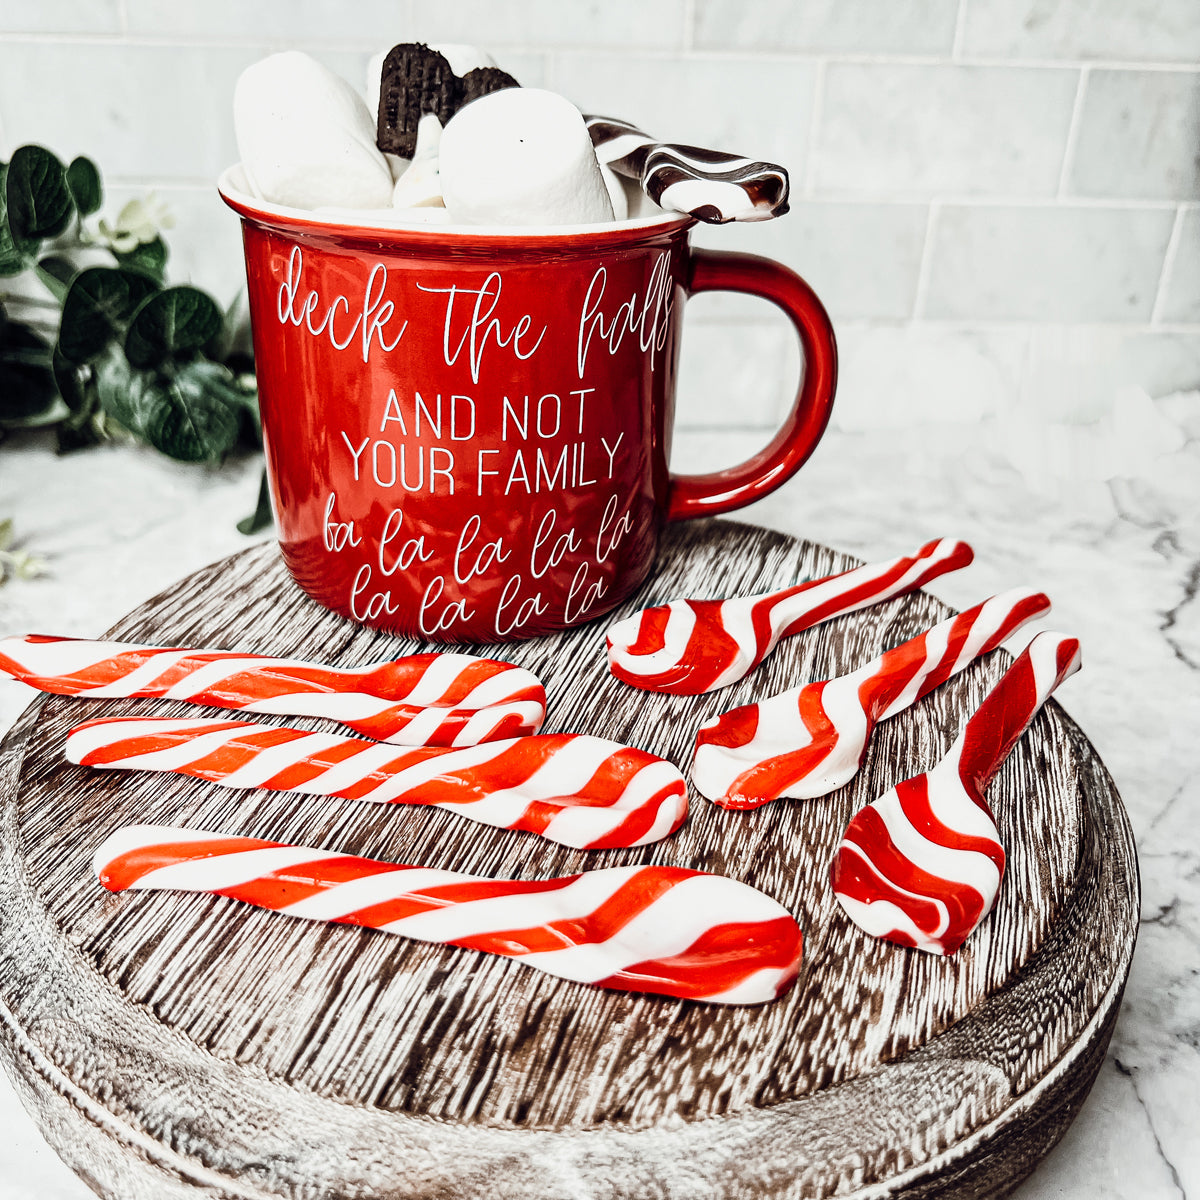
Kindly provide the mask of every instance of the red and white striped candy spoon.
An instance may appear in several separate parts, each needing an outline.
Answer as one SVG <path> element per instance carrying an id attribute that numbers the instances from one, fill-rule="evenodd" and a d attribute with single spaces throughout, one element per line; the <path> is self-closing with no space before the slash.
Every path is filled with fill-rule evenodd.
<path id="1" fill-rule="evenodd" d="M 226 650 L 165 648 L 133 644 L 30 635 L 0 640 L 0 671 L 42 691 L 91 698 L 131 697 L 162 698 L 251 712 L 330 718 L 372 739 L 406 745 L 464 746 L 535 733 L 545 717 L 546 690 L 531 672 L 504 662 L 457 653 L 425 653 L 348 669 Z"/>
<path id="2" fill-rule="evenodd" d="M 116 829 L 95 852 L 94 869 L 108 890 L 158 889 L 213 893 L 292 916 L 361 926 L 417 939 L 510 957 L 547 974 L 604 988 L 638 991 L 722 1004 L 756 1004 L 774 1000 L 788 989 L 797 975 L 802 953 L 802 935 L 794 918 L 773 899 L 733 879 L 670 866 L 622 866 L 540 881 L 490 879 L 248 838 L 171 827 L 139 825 Z"/>
<path id="3" fill-rule="evenodd" d="M 648 608 L 613 625 L 606 634 L 610 672 L 626 683 L 646 690 L 681 695 L 703 694 L 738 682 L 761 663 L 781 639 L 813 627 L 825 621 L 914 591 L 941 575 L 968 565 L 974 556 L 970 547 L 962 541 L 942 539 L 926 544 L 915 554 L 809 581 L 776 592 L 719 600 L 683 599 Z"/>
<path id="4" fill-rule="evenodd" d="M 937 625 L 852 672 L 829 681 L 817 681 L 726 712 L 699 730 L 692 779 L 699 791 L 725 809 L 753 808 L 783 796 L 804 799 L 826 795 L 847 783 L 860 768 L 874 724 L 900 713 L 986 652 L 991 651 L 1013 632 L 1050 609 L 1050 603 L 1045 594 L 1017 589 L 992 598 Z"/>
<path id="5" fill-rule="evenodd" d="M 533 833 L 577 849 L 607 849 L 653 843 L 675 831 L 687 816 L 687 795 L 684 777 L 674 765 L 647 752 L 589 735 L 555 734 L 496 741 L 465 748 L 428 747 L 404 748 L 324 733 L 233 720 L 122 718 L 85 723 L 70 732 L 64 750 L 69 761 L 87 766 L 165 771 L 202 778 L 228 787 L 259 788 L 393 804 L 433 805 L 490 826 Z"/>
<path id="6" fill-rule="evenodd" d="M 788 212 L 789 178 L 786 169 L 775 164 L 696 146 L 657 142 L 635 126 L 617 119 L 590 115 L 584 117 L 598 159 L 614 171 L 639 183 L 644 193 L 664 210 L 685 212 L 707 223 L 768 220 Z"/>
<path id="7" fill-rule="evenodd" d="M 1039 632 L 987 696 L 943 759 L 930 771 L 905 780 L 857 813 L 851 820 L 830 869 L 834 895 L 851 919 L 871 936 L 946 956 L 956 951 L 994 906 L 1007 858 L 984 792 L 1049 695 L 1080 666 L 1079 641 L 1055 632 Z"/>

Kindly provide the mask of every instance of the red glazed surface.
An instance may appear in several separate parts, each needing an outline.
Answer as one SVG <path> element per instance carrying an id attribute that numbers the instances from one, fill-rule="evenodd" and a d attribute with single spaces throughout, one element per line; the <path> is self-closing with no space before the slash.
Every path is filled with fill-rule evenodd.
<path id="1" fill-rule="evenodd" d="M 396 633 L 449 642 L 494 642 L 545 634 L 603 615 L 624 600 L 650 573 L 662 520 L 722 513 L 756 500 L 786 481 L 810 455 L 827 423 L 835 385 L 836 349 L 827 316 L 808 286 L 785 267 L 750 256 L 691 251 L 685 217 L 540 234 L 439 228 L 369 229 L 319 221 L 260 205 L 223 183 L 224 200 L 241 214 L 268 473 L 283 556 L 299 585 L 317 601 L 357 621 Z M 667 469 L 683 304 L 689 292 L 723 288 L 751 292 L 775 301 L 794 319 L 807 361 L 797 404 L 772 444 L 746 464 L 706 476 L 671 477 Z"/>

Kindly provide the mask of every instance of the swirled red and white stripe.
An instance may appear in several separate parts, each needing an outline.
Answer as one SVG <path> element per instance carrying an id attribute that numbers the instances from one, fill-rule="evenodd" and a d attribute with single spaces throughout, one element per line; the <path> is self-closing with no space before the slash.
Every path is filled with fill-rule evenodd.
<path id="1" fill-rule="evenodd" d="M 624 866 L 541 880 L 486 879 L 443 870 L 393 864 L 328 851 L 195 830 L 138 825 L 116 829 L 96 851 L 93 868 L 108 890 L 153 889 L 214 893 L 294 917 L 356 925 L 417 939 L 509 957 L 551 975 L 604 988 L 638 991 L 722 1004 L 758 1004 L 778 998 L 796 979 L 803 942 L 796 920 L 772 898 L 730 878 L 669 866 Z"/>
<path id="2" fill-rule="evenodd" d="M 381 803 L 435 806 L 490 826 L 532 833 L 581 850 L 639 846 L 662 839 L 680 826 L 687 815 L 686 783 L 677 767 L 645 751 L 589 735 L 553 734 L 497 741 L 460 749 L 441 747 L 402 748 L 324 733 L 247 722 L 200 719 L 119 718 L 86 723 L 70 732 L 65 749 L 69 761 L 87 766 L 167 771 L 206 779 L 228 787 L 260 788 Z"/>
<path id="3" fill-rule="evenodd" d="M 995 905 L 1007 857 L 985 793 L 988 784 L 1050 694 L 1081 665 L 1077 639 L 1046 631 L 1037 635 L 1007 671 L 939 763 L 930 771 L 904 781 L 853 816 L 831 866 L 831 881 L 836 898 L 851 919 L 868 934 L 909 947 L 946 955 L 954 953 Z"/>
<path id="4" fill-rule="evenodd" d="M 782 692 L 763 701 L 727 711 L 698 732 L 692 779 L 700 792 L 724 808 L 754 808 L 780 797 L 812 798 L 830 793 L 850 781 L 861 765 L 873 726 L 903 711 L 1029 621 L 1049 611 L 1050 603 L 1045 594 L 1017 589 L 995 597 L 937 625 L 846 675 Z"/>
<path id="5" fill-rule="evenodd" d="M 222 650 L 169 648 L 31 635 L 0 640 L 0 671 L 42 691 L 91 698 L 134 697 L 169 699 L 257 713 L 330 718 L 372 739 L 406 745 L 465 746 L 535 733 L 546 716 L 545 688 L 531 672 L 504 662 L 457 653 L 425 653 L 353 668 L 336 668 L 299 660 Z"/>
<path id="6" fill-rule="evenodd" d="M 607 635 L 609 669 L 615 677 L 636 687 L 662 693 L 696 695 L 737 683 L 762 662 L 780 640 L 838 616 L 848 614 L 913 591 L 941 575 L 968 565 L 974 554 L 963 541 L 942 539 L 925 544 L 916 554 L 858 568 L 770 593 L 724 599 L 681 599 L 645 609 L 611 626 Z"/>

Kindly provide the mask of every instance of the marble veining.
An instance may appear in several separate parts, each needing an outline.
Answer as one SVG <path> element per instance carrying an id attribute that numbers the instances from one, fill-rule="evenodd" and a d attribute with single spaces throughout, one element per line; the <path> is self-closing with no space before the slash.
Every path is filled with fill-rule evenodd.
<path id="1" fill-rule="evenodd" d="M 1084 667 L 1057 694 L 1114 774 L 1138 839 L 1144 895 L 1143 923 L 1121 1014 L 1098 1084 L 1063 1141 L 1016 1194 L 1023 1200 L 1156 1200 L 1200 1194 L 1200 1148 L 1193 1131 L 1200 1106 L 1200 665 L 1200 392 L 1159 400 L 1133 424 L 1051 424 L 1026 414 L 1019 429 L 1004 427 L 1004 419 L 832 431 L 794 482 L 743 513 L 744 519 L 832 545 L 872 561 L 939 536 L 962 537 L 976 548 L 973 566 L 934 582 L 928 590 L 961 609 L 1004 587 L 1033 586 L 1049 592 L 1056 609 L 1014 640 L 1017 649 L 1040 627 L 1068 631 L 1082 640 Z M 182 468 L 132 447 L 108 447 L 63 460 L 32 435 L 0 447 L 0 517 L 13 516 L 20 545 L 47 559 L 47 577 L 0 586 L 0 635 L 37 631 L 95 637 L 124 612 L 181 576 L 248 543 L 233 526 L 254 504 L 257 464 L 237 461 L 216 470 Z M 0 1200 L 84 1200 L 93 1193 L 46 1149 L 7 1082 L 0 1080 Z M 676 466 L 692 472 L 738 460 L 765 436 L 722 430 L 677 434 Z M 33 694 L 12 682 L 0 684 L 0 730 L 7 729 Z M 1023 450 L 1030 438 L 1055 454 Z"/>

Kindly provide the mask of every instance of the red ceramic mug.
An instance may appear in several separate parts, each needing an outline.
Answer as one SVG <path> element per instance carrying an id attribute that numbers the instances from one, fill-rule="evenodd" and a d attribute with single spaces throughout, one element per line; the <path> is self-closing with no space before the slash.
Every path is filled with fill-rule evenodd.
<path id="1" fill-rule="evenodd" d="M 447 642 L 498 642 L 557 631 L 603 615 L 627 598 L 650 573 L 662 521 L 714 515 L 748 504 L 782 485 L 808 458 L 826 427 L 836 381 L 836 345 L 828 317 L 814 293 L 798 275 L 769 259 L 690 248 L 690 218 L 673 215 L 601 225 L 526 230 L 452 226 L 366 227 L 265 204 L 248 196 L 234 167 L 219 184 L 223 199 L 242 217 L 250 306 L 271 497 L 284 560 L 300 586 L 319 603 L 362 623 L 399 634 Z M 668 468 L 683 301 L 693 293 L 721 289 L 751 293 L 777 303 L 796 325 L 804 355 L 803 382 L 785 424 L 766 448 L 742 465 L 706 475 L 674 476 Z"/>

